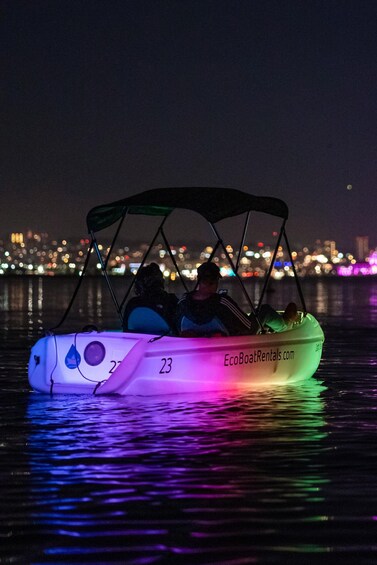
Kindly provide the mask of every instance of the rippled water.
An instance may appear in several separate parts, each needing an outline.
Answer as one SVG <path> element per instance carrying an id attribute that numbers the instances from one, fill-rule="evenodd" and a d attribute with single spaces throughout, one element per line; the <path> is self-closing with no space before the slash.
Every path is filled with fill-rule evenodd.
<path id="1" fill-rule="evenodd" d="M 56 324 L 69 300 L 75 281 L 67 279 L 0 278 L 0 476 L 1 482 L 0 563 L 102 563 L 116 563 L 142 565 L 151 563 L 240 565 L 256 563 L 270 564 L 377 563 L 377 280 L 304 281 L 308 309 L 321 320 L 326 336 L 323 360 L 315 377 L 299 386 L 269 388 L 241 396 L 230 393 L 147 398 L 72 396 L 51 397 L 29 392 L 26 368 L 30 347 L 44 328 Z M 99 320 L 106 326 L 113 324 L 113 311 L 105 305 L 101 282 L 91 279 L 67 325 Z M 291 283 L 277 283 L 269 301 L 281 307 L 293 296 Z"/>

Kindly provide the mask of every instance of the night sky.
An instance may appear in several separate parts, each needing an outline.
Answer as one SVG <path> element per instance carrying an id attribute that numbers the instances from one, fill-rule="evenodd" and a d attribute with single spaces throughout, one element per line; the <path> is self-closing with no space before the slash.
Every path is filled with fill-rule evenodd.
<path id="1" fill-rule="evenodd" d="M 285 200 L 291 212 L 287 230 L 293 240 L 310 243 L 316 239 L 333 239 L 344 245 L 351 243 L 356 235 L 369 235 L 371 244 L 376 246 L 377 116 L 377 3 L 373 0 L 280 0 L 276 1 L 232 0 L 12 0 L 0 2 L 2 70 L 1 103 L 0 234 L 28 228 L 53 235 L 80 236 L 86 233 L 85 215 L 91 207 L 157 186 L 230 186 L 259 195 L 275 196 Z"/>

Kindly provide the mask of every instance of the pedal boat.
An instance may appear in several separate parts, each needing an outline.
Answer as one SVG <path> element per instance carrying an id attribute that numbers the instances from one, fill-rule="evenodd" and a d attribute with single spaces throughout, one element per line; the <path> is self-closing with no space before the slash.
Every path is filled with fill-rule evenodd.
<path id="1" fill-rule="evenodd" d="M 285 229 L 289 209 L 282 200 L 270 197 L 258 197 L 235 189 L 225 188 L 179 187 L 152 189 L 119 201 L 95 207 L 87 214 L 87 224 L 91 239 L 85 266 L 69 305 L 60 323 L 49 331 L 32 347 L 28 369 L 29 383 L 35 391 L 51 394 L 88 394 L 151 395 L 185 393 L 202 393 L 208 391 L 245 390 L 258 386 L 290 384 L 310 378 L 318 368 L 321 358 L 324 335 L 319 323 L 307 310 L 295 268 Z M 133 214 L 161 217 L 161 222 L 153 239 L 141 262 L 140 268 L 145 264 L 158 236 L 162 237 L 178 276 L 188 291 L 187 282 L 181 274 L 164 231 L 164 225 L 176 209 L 186 209 L 196 212 L 209 223 L 216 239 L 209 261 L 214 259 L 219 249 L 225 256 L 250 306 L 250 310 L 257 318 L 276 259 L 278 249 L 284 238 L 302 305 L 299 320 L 283 332 L 266 332 L 262 325 L 256 335 L 209 337 L 183 337 L 172 335 L 167 331 L 151 331 L 123 332 L 116 328 L 112 331 L 91 328 L 67 334 L 57 332 L 67 316 L 83 281 L 91 254 L 98 258 L 121 325 L 124 305 L 132 289 L 133 279 L 122 301 L 116 296 L 108 271 L 108 263 L 115 242 L 127 216 Z M 239 274 L 239 266 L 251 212 L 259 212 L 278 217 L 282 222 L 275 250 L 266 276 L 258 305 L 254 306 Z M 243 216 L 244 220 L 241 240 L 236 262 L 232 258 L 224 245 L 216 224 L 226 218 Z M 97 241 L 98 232 L 113 225 L 117 228 L 112 244 L 104 257 Z"/>

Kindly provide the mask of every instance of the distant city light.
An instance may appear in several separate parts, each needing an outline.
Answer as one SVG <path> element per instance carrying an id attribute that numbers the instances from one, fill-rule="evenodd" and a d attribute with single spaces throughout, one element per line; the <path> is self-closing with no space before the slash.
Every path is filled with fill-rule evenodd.
<path id="1" fill-rule="evenodd" d="M 364 276 L 377 275 L 377 265 L 367 265 L 355 263 L 355 264 L 347 266 L 342 266 L 338 267 L 338 275 L 347 277 L 348 276 Z"/>
<path id="2" fill-rule="evenodd" d="M 57 274 L 78 275 L 82 273 L 87 255 L 89 240 L 85 238 L 74 241 L 49 239 L 47 233 L 35 233 L 29 230 L 27 233 L 15 232 L 0 240 L 0 275 L 14 274 L 21 275 L 25 273 L 48 276 Z M 297 248 L 292 254 L 296 272 L 301 276 L 358 276 L 377 275 L 377 248 L 371 249 L 368 234 L 356 236 L 354 249 L 339 251 L 336 242 L 332 240 L 316 240 L 313 245 Z M 218 249 L 213 256 L 214 247 L 196 244 L 191 247 L 181 244 L 168 249 L 165 244 L 157 243 L 149 250 L 146 265 L 155 260 L 167 279 L 175 280 L 180 276 L 193 281 L 196 277 L 196 269 L 202 262 L 211 258 L 219 267 L 224 278 L 234 276 L 232 269 L 227 264 L 227 254 Z M 236 246 L 226 245 L 227 252 L 238 266 L 238 275 L 244 278 L 264 277 L 269 270 L 273 254 L 271 242 L 248 242 L 242 244 L 241 250 Z M 122 245 L 113 248 L 107 263 L 107 274 L 118 276 L 136 274 L 148 248 L 147 243 L 135 243 L 132 247 Z M 272 275 L 275 280 L 295 276 L 288 251 L 283 245 L 279 245 Z M 88 272 L 95 275 L 103 267 L 93 259 L 89 262 Z M 104 254 L 109 248 L 107 243 L 99 246 Z M 169 255 L 175 256 L 175 265 Z"/>

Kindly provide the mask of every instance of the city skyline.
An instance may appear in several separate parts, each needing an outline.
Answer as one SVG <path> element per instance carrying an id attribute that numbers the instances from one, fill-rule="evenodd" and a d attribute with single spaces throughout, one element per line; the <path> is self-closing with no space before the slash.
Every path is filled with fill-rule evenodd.
<path id="1" fill-rule="evenodd" d="M 234 275 L 224 250 L 218 249 L 212 257 L 215 248 L 204 243 L 188 244 L 170 244 L 170 248 L 166 247 L 166 242 L 156 240 L 151 248 L 148 242 L 125 242 L 120 239 L 114 247 L 108 242 L 98 243 L 98 249 L 107 265 L 108 274 L 115 275 L 136 274 L 142 263 L 157 262 L 166 277 L 174 281 L 178 273 L 189 279 L 195 278 L 198 265 L 212 258 L 220 267 L 223 276 L 228 277 Z M 4 239 L 0 239 L 0 275 L 82 275 L 91 239 L 66 240 L 50 239 L 47 233 L 15 232 Z M 271 277 L 278 280 L 294 276 L 291 259 L 295 262 L 295 270 L 301 276 L 332 276 L 377 275 L 377 248 L 372 249 L 367 236 L 356 238 L 354 254 L 342 249 L 334 240 L 316 241 L 310 246 L 299 247 L 293 246 L 291 256 L 285 245 L 278 246 Z M 259 241 L 252 242 L 246 237 L 241 248 L 237 247 L 233 248 L 229 241 L 224 240 L 224 245 L 229 256 L 233 261 L 237 261 L 237 270 L 241 277 L 265 277 L 273 259 L 276 242 L 271 243 Z M 102 268 L 94 254 L 89 262 L 89 274 L 99 274 Z"/>
<path id="2" fill-rule="evenodd" d="M 332 242 L 335 246 L 353 253 L 359 258 L 362 256 L 367 256 L 370 251 L 377 250 L 377 240 L 371 238 L 367 235 L 356 235 L 350 247 L 344 242 L 332 240 L 330 237 L 317 237 L 311 241 L 292 241 L 293 245 L 313 248 L 326 242 Z M 29 228 L 25 230 L 13 230 L 9 232 L 0 232 L 0 242 L 7 242 L 18 243 L 27 239 L 31 239 L 36 236 L 47 241 L 57 241 L 66 240 L 72 242 L 83 241 L 90 242 L 90 234 L 86 233 L 79 235 L 72 235 L 53 233 L 35 230 Z M 207 246 L 211 244 L 210 239 L 190 237 L 191 236 L 184 232 L 170 239 L 173 246 L 178 246 L 183 242 L 193 247 Z M 124 234 L 120 239 L 120 245 L 148 245 L 148 238 L 139 234 Z M 251 243 L 256 244 L 263 240 L 263 245 L 274 246 L 277 234 L 277 232 L 273 232 L 267 237 L 255 237 L 247 236 L 247 240 Z M 112 239 L 109 235 L 102 240 L 104 244 L 108 244 Z"/>

